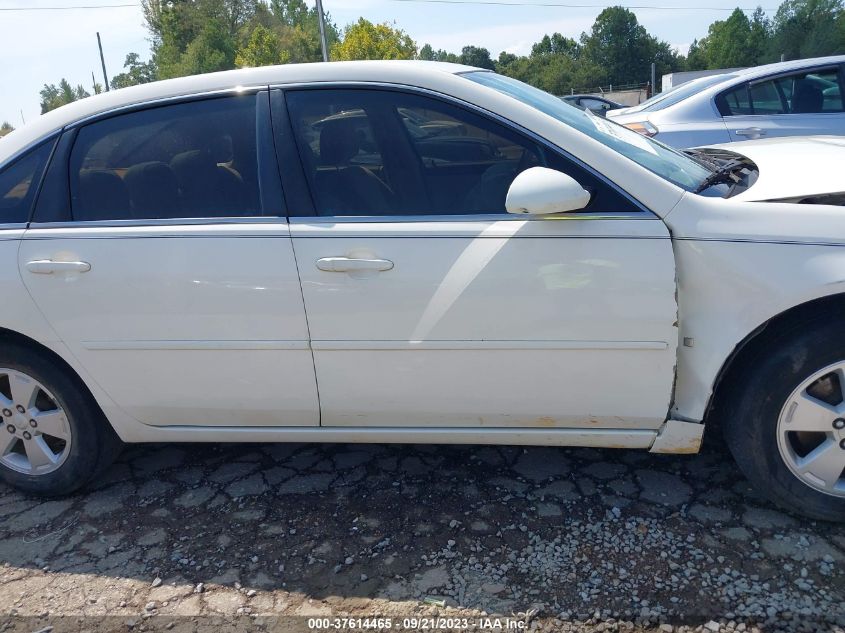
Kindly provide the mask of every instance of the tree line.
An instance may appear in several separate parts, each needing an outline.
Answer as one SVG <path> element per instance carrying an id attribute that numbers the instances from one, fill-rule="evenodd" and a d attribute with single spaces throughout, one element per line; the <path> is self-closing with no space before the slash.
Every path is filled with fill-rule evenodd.
<path id="1" fill-rule="evenodd" d="M 711 23 L 705 36 L 693 42 L 686 56 L 672 49 L 670 44 L 651 35 L 630 10 L 620 6 L 605 8 L 589 30 L 576 39 L 554 33 L 543 36 L 525 56 L 503 52 L 494 60 L 488 49 L 468 44 L 458 53 L 435 49 L 429 44 L 420 45 L 394 23 L 375 24 L 363 18 L 340 29 L 327 14 L 325 29 L 331 60 L 380 59 L 420 59 L 455 62 L 495 70 L 555 94 L 595 90 L 601 86 L 645 83 L 649 80 L 651 63 L 655 63 L 658 75 L 677 71 L 751 66 L 773 61 L 845 53 L 845 0 L 784 0 L 771 19 L 760 7 L 750 16 L 738 8 L 725 19 Z M 136 53 L 127 54 L 123 70 L 109 81 L 114 89 L 162 79 L 242 67 L 317 61 L 322 59 L 317 12 L 302 0 L 142 0 L 143 15 L 152 42 L 150 59 L 145 61 Z M 58 84 L 46 84 L 41 92 L 41 113 L 91 94 L 83 85 L 72 86 L 63 78 Z M 103 88 L 94 82 L 91 89 L 95 94 Z"/>

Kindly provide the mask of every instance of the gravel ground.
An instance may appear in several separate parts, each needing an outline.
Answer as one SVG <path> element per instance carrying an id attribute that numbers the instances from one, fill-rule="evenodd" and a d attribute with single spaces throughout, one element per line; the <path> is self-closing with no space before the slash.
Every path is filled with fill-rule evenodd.
<path id="1" fill-rule="evenodd" d="M 383 616 L 398 622 L 409 617 L 457 617 L 455 631 L 465 624 L 484 625 L 484 614 L 514 616 L 509 624 L 550 631 L 845 631 L 845 527 L 791 517 L 758 498 L 726 454 L 711 448 L 699 456 L 657 456 L 646 452 L 547 448 L 298 444 L 294 445 L 148 446 L 129 448 L 99 483 L 74 497 L 46 501 L 28 498 L 0 485 L 0 631 L 256 630 L 307 631 L 307 616 Z"/>

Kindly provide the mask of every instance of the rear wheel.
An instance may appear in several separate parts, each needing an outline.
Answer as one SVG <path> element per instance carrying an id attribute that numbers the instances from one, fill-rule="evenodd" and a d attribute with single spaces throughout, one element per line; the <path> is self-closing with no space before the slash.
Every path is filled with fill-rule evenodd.
<path id="1" fill-rule="evenodd" d="M 744 375 L 720 408 L 726 441 L 739 466 L 762 493 L 787 510 L 822 520 L 845 521 L 845 336 L 840 325 L 826 320 L 772 341 L 758 357 L 745 364 Z"/>
<path id="2" fill-rule="evenodd" d="M 15 345 L 6 345 L 0 353 L 0 479 L 22 491 L 42 495 L 60 495 L 70 493 L 85 484 L 107 467 L 119 451 L 121 443 L 88 392 L 76 377 L 60 367 L 46 354 Z"/>

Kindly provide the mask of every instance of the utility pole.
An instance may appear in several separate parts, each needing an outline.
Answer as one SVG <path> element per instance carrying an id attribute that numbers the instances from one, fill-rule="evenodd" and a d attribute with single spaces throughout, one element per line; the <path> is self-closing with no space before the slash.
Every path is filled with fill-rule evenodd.
<path id="1" fill-rule="evenodd" d="M 105 91 L 109 91 L 109 83 L 107 75 L 102 46 L 99 32 L 96 33 L 101 62 L 104 80 L 104 87 Z"/>
<path id="2" fill-rule="evenodd" d="M 656 63 L 652 62 L 651 67 L 651 95 L 648 96 L 653 96 L 656 92 Z"/>
<path id="3" fill-rule="evenodd" d="M 325 62 L 329 61 L 325 27 L 325 19 L 321 0 L 316 0 L 316 5 L 318 16 L 320 37 L 323 60 Z"/>
<path id="4" fill-rule="evenodd" d="M 22 108 L 20 111 L 22 121 L 25 126 L 26 122 L 24 116 Z"/>

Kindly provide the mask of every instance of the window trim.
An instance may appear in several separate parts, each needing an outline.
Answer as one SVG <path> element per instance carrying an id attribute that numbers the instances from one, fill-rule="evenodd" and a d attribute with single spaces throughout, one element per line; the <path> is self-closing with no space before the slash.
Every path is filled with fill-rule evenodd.
<path id="1" fill-rule="evenodd" d="M 814 116 L 821 115 L 840 115 L 845 114 L 845 77 L 843 73 L 843 64 L 833 64 L 794 69 L 746 81 L 723 90 L 714 97 L 716 108 L 722 118 L 729 119 L 741 117 L 804 116 L 808 113 L 797 113 L 787 112 L 775 114 L 737 114 L 725 113 L 722 106 L 727 107 L 726 94 L 733 92 L 741 87 L 745 88 L 749 104 L 753 110 L 753 100 L 751 99 L 750 86 L 769 82 L 800 74 L 810 74 L 827 71 L 835 71 L 839 83 L 843 101 L 843 112 L 826 112 L 810 113 Z M 779 95 L 783 98 L 780 88 L 776 84 L 774 89 L 778 90 Z"/>
<path id="2" fill-rule="evenodd" d="M 29 229 L 81 228 L 112 227 L 187 226 L 222 224 L 287 224 L 287 211 L 281 183 L 278 179 L 270 119 L 269 87 L 264 85 L 228 89 L 174 96 L 144 102 L 125 105 L 88 116 L 68 124 L 55 133 L 57 137 L 69 135 L 70 139 L 61 156 L 55 157 L 63 162 L 67 198 L 66 203 L 72 215 L 70 192 L 70 157 L 76 143 L 79 130 L 86 126 L 118 116 L 179 104 L 245 95 L 254 95 L 255 99 L 256 166 L 260 201 L 263 211 L 267 209 L 266 202 L 275 196 L 273 207 L 279 208 L 280 215 L 242 216 L 209 216 L 190 218 L 115 219 L 105 220 L 71 220 L 38 222 L 34 216 L 37 200 L 33 204 L 30 214 L 30 220 L 25 226 Z M 54 157 L 52 155 L 42 177 L 42 185 Z M 261 93 L 265 93 L 266 99 L 260 99 Z"/>
<path id="3" fill-rule="evenodd" d="M 431 98 L 474 114 L 507 128 L 512 132 L 537 144 L 544 150 L 558 155 L 586 171 L 600 182 L 611 188 L 628 201 L 638 210 L 614 212 L 582 212 L 575 214 L 561 214 L 567 217 L 582 219 L 596 219 L 614 217 L 653 219 L 658 217 L 642 203 L 611 180 L 575 156 L 534 132 L 497 113 L 450 95 L 427 88 L 396 83 L 357 81 L 329 81 L 325 82 L 305 82 L 285 84 L 271 84 L 270 91 L 279 90 L 283 95 L 287 92 L 310 90 L 364 90 L 396 92 Z M 463 222 L 486 219 L 532 221 L 542 221 L 546 218 L 505 213 L 501 214 L 424 215 L 354 216 L 317 216 L 313 201 L 310 215 L 297 211 L 295 207 L 289 206 L 288 217 L 290 222 L 298 218 L 305 218 L 312 221 L 351 222 Z M 298 166 L 298 176 L 311 197 L 301 155 L 297 148 Z M 290 113 L 286 106 L 285 111 L 286 122 L 293 133 Z"/>

